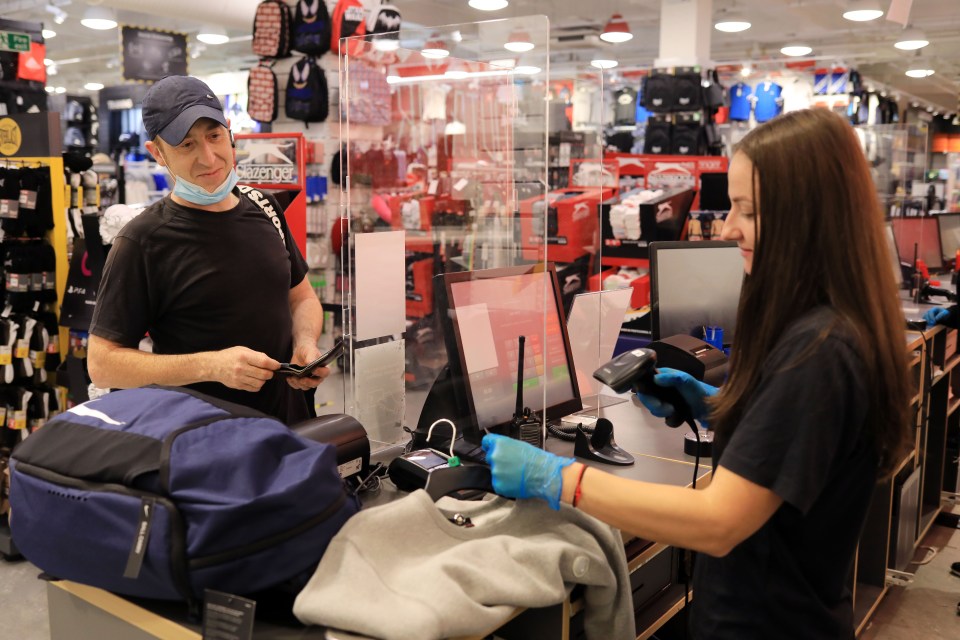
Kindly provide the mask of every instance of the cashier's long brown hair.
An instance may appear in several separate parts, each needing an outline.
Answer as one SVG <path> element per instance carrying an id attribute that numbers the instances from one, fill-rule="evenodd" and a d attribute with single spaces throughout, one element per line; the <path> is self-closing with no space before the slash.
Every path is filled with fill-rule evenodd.
<path id="1" fill-rule="evenodd" d="M 732 349 L 730 377 L 713 402 L 711 423 L 720 435 L 733 432 L 759 380 L 761 366 L 791 321 L 818 306 L 829 305 L 856 339 L 864 363 L 869 406 L 866 424 L 879 453 L 881 474 L 888 475 L 898 462 L 908 440 L 909 389 L 903 319 L 884 235 L 883 218 L 867 163 L 852 127 L 837 115 L 822 108 L 788 113 L 750 131 L 736 149 L 752 160 L 754 201 L 760 218 L 751 274 L 745 278 L 737 318 L 737 338 Z"/>

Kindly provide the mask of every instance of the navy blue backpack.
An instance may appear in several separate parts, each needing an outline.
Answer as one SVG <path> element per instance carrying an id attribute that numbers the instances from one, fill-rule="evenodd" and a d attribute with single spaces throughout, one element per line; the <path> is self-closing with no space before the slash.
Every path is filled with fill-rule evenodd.
<path id="1" fill-rule="evenodd" d="M 14 542 L 26 558 L 48 574 L 132 596 L 171 600 L 200 601 L 206 588 L 244 595 L 282 584 L 295 587 L 306 583 L 334 535 L 359 508 L 357 500 L 346 491 L 338 473 L 335 446 L 306 440 L 277 420 L 249 408 L 222 401 L 179 387 L 149 387 L 116 391 L 68 410 L 29 436 L 15 448 L 11 458 L 10 523 Z"/>

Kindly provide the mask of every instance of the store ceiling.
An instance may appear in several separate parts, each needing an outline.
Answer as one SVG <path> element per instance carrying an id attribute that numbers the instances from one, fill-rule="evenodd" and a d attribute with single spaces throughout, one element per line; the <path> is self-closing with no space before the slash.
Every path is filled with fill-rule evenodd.
<path id="1" fill-rule="evenodd" d="M 882 18 L 868 23 L 852 23 L 841 17 L 848 0 L 714 0 L 714 15 L 733 6 L 753 23 L 751 30 L 731 35 L 712 30 L 712 59 L 719 63 L 753 62 L 759 73 L 781 68 L 785 59 L 779 52 L 781 45 L 802 40 L 813 48 L 818 64 L 856 66 L 864 76 L 887 85 L 908 97 L 943 110 L 957 111 L 960 86 L 960 0 L 912 0 L 911 25 L 925 32 L 931 44 L 920 52 L 937 74 L 922 80 L 908 78 L 903 73 L 914 60 L 914 53 L 899 51 L 892 46 L 903 27 Z M 41 21 L 58 34 L 47 42 L 48 58 L 61 62 L 49 84 L 64 86 L 72 93 L 84 93 L 80 86 L 91 79 L 109 85 L 120 83 L 118 30 L 95 32 L 78 23 L 88 4 L 115 9 L 120 23 L 183 31 L 194 37 L 204 23 L 225 27 L 232 41 L 220 46 L 204 45 L 192 37 L 191 73 L 201 75 L 248 68 L 256 61 L 250 52 L 250 31 L 257 0 L 96 0 L 0 0 L 0 16 L 16 20 Z M 392 0 L 402 13 L 405 23 L 430 26 L 545 13 L 551 21 L 551 56 L 553 72 L 562 74 L 583 68 L 597 53 L 620 60 L 619 70 L 650 67 L 658 54 L 660 0 L 512 0 L 504 11 L 484 12 L 471 9 L 465 0 Z M 623 14 L 635 37 L 625 44 L 609 45 L 597 37 L 614 10 Z M 62 25 L 54 24 L 54 6 L 68 16 Z"/>

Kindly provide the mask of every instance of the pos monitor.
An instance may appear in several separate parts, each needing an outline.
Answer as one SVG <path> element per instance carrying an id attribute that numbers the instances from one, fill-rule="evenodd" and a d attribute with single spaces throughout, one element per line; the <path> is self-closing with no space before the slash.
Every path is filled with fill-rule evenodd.
<path id="1" fill-rule="evenodd" d="M 899 254 L 900 260 L 909 264 L 914 268 L 914 256 L 924 261 L 927 267 L 932 271 L 941 269 L 943 265 L 941 242 L 937 217 L 924 216 L 922 217 L 893 217 L 891 221 Z"/>
<path id="2" fill-rule="evenodd" d="M 960 249 L 960 213 L 945 213 L 936 215 L 935 218 L 938 223 L 942 257 L 948 261 L 953 260 Z"/>
<path id="3" fill-rule="evenodd" d="M 681 334 L 704 338 L 704 327 L 718 326 L 723 328 L 723 346 L 731 344 L 735 337 L 736 319 L 744 273 L 743 258 L 736 243 L 715 241 L 653 243 L 650 247 L 652 333 L 653 340 Z"/>
<path id="4" fill-rule="evenodd" d="M 448 357 L 448 368 L 433 385 L 417 429 L 440 417 L 450 418 L 468 441 L 478 443 L 487 431 L 500 432 L 511 423 L 516 408 L 519 336 L 525 336 L 522 383 L 523 389 L 523 406 L 545 414 L 546 420 L 554 420 L 582 409 L 563 312 L 561 294 L 553 264 L 539 264 L 437 275 L 438 306 Z"/>

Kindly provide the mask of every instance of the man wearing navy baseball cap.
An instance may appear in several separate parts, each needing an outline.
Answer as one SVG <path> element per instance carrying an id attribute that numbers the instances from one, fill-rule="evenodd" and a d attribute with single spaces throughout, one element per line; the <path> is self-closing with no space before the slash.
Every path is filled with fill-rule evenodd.
<path id="1" fill-rule="evenodd" d="M 287 227 L 280 205 L 271 197 L 238 188 L 232 135 L 220 101 L 206 84 L 194 77 L 170 76 L 154 84 L 143 98 L 142 115 L 148 139 L 144 146 L 174 180 L 173 192 L 148 207 L 121 230 L 109 252 L 90 329 L 87 368 L 96 387 L 127 388 L 154 384 L 187 386 L 222 399 L 250 406 L 291 424 L 309 417 L 307 394 L 329 374 L 329 368 L 317 368 L 312 376 L 283 378 L 275 375 L 282 361 L 305 365 L 320 355 L 317 345 L 323 312 L 306 276 L 307 266 Z M 153 353 L 143 352 L 137 347 L 146 333 L 153 339 Z"/>

